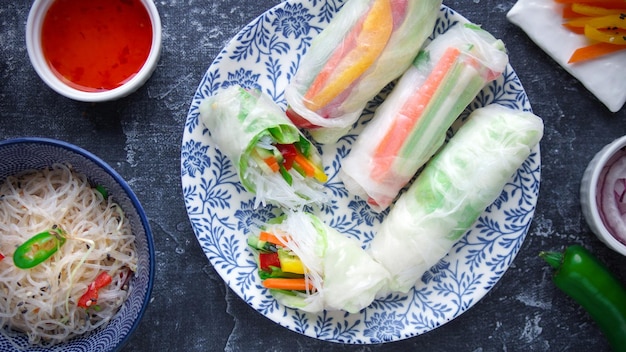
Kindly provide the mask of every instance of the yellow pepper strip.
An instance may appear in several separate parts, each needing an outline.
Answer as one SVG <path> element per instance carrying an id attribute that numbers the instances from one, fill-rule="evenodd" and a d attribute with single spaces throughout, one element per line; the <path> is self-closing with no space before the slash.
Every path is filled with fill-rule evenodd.
<path id="1" fill-rule="evenodd" d="M 287 250 L 282 249 L 278 251 L 278 256 L 280 264 L 281 270 L 284 272 L 299 274 L 305 274 L 307 271 L 299 257 L 292 252 Z"/>
<path id="2" fill-rule="evenodd" d="M 577 28 L 578 27 L 583 28 L 586 26 L 590 26 L 597 29 L 602 28 L 619 28 L 626 29 L 626 14 L 622 13 L 610 15 L 597 17 L 588 17 L 576 18 L 565 22 L 565 26 Z"/>
<path id="3" fill-rule="evenodd" d="M 314 178 L 319 182 L 321 183 L 325 183 L 328 181 L 328 177 L 324 172 L 324 171 L 319 168 L 316 167 L 315 170 Z"/>
<path id="4" fill-rule="evenodd" d="M 599 30 L 589 25 L 587 25 L 584 30 L 585 36 L 590 39 L 600 42 L 608 43 L 616 45 L 626 45 L 626 30 L 613 29 L 606 31 Z"/>
<path id="5" fill-rule="evenodd" d="M 607 8 L 580 3 L 572 3 L 571 8 L 572 12 L 579 14 L 579 15 L 597 17 L 623 13 L 626 12 L 626 3 L 624 4 L 624 8 L 620 9 L 615 9 Z"/>
<path id="6" fill-rule="evenodd" d="M 393 30 L 393 17 L 392 8 L 389 0 L 375 0 L 370 9 L 355 40 L 355 47 L 342 58 L 337 66 L 327 65 L 312 84 L 304 97 L 306 107 L 315 111 L 327 105 L 363 74 L 378 58 L 385 48 Z"/>

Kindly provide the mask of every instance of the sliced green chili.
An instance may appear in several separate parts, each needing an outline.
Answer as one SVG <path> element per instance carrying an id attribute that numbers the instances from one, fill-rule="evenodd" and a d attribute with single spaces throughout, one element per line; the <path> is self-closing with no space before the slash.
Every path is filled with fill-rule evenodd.
<path id="1" fill-rule="evenodd" d="M 14 264 L 19 268 L 24 269 L 29 269 L 39 264 L 47 259 L 55 253 L 66 241 L 65 233 L 59 226 L 53 225 L 52 229 L 36 234 L 21 245 L 16 249 L 13 255 Z"/>
<path id="2" fill-rule="evenodd" d="M 293 179 L 288 170 L 281 164 L 279 168 L 279 171 L 280 173 L 287 183 L 287 184 L 291 186 L 293 182 Z"/>
<path id="3" fill-rule="evenodd" d="M 109 198 L 108 197 L 108 192 L 105 187 L 101 185 L 97 185 L 95 188 L 96 191 L 100 193 L 103 197 L 105 199 Z"/>
<path id="4" fill-rule="evenodd" d="M 548 264 L 556 270 L 553 280 L 557 287 L 580 304 L 596 322 L 615 351 L 626 351 L 626 288 L 619 281 L 599 260 L 583 247 L 578 245 L 574 245 L 566 248 L 564 252 L 543 252 L 539 254 Z"/>

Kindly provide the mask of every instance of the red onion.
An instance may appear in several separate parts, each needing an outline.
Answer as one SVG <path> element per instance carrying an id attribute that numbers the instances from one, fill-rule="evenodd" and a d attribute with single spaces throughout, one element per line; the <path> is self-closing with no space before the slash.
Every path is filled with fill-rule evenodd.
<path id="1" fill-rule="evenodd" d="M 626 148 L 622 148 L 613 155 L 608 161 L 599 176 L 597 193 L 598 209 L 603 222 L 611 234 L 619 241 L 626 244 Z"/>

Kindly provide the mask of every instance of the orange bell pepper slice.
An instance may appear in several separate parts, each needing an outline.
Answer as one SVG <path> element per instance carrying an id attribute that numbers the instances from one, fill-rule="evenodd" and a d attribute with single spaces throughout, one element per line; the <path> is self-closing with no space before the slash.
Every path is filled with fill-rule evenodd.
<path id="1" fill-rule="evenodd" d="M 364 19 L 353 27 L 352 31 L 329 60 L 313 82 L 304 96 L 304 105 L 311 110 L 316 111 L 327 105 L 338 96 L 349 86 L 359 78 L 377 59 L 382 53 L 388 42 L 393 30 L 393 11 L 389 0 L 375 0 Z"/>

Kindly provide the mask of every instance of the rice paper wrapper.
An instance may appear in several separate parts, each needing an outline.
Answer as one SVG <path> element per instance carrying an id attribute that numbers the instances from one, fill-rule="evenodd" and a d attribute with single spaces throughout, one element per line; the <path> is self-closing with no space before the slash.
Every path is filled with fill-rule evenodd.
<path id="1" fill-rule="evenodd" d="M 309 312 L 319 312 L 323 310 L 342 310 L 351 313 L 355 313 L 371 304 L 379 291 L 386 287 L 390 275 L 383 266 L 375 261 L 361 246 L 360 242 L 355 239 L 342 234 L 325 224 L 313 214 L 299 211 L 288 212 L 285 219 L 280 225 L 268 225 L 268 232 L 285 234 L 289 240 L 286 244 L 300 259 L 308 270 L 307 279 L 313 283 L 318 290 L 308 294 L 302 293 L 296 296 L 284 294 L 279 291 L 271 293 L 280 303 L 289 307 Z"/>
<path id="2" fill-rule="evenodd" d="M 522 29 L 529 37 L 535 43 L 568 72 L 582 83 L 590 92 L 612 112 L 617 112 L 623 107 L 626 100 L 626 51 L 624 50 L 585 62 L 573 64 L 568 63 L 570 57 L 576 49 L 588 44 L 586 37 L 572 32 L 562 26 L 562 13 L 563 5 L 557 3 L 553 0 L 518 0 L 507 14 L 508 20 Z"/>
<path id="3" fill-rule="evenodd" d="M 432 33 L 441 5 L 441 0 L 350 0 L 345 4 L 328 25 L 314 40 L 303 58 L 295 75 L 286 89 L 285 94 L 289 107 L 309 123 L 319 127 L 311 129 L 311 134 L 315 140 L 321 143 L 334 143 L 350 129 L 360 116 L 367 103 L 381 91 L 387 84 L 400 76 L 409 66 L 428 37 Z M 394 12 L 393 29 L 386 45 L 381 53 L 371 65 L 356 80 L 340 82 L 343 89 L 340 95 L 319 109 L 311 109 L 306 105 L 311 102 L 304 98 L 312 83 L 332 57 L 334 51 L 345 46 L 344 42 L 353 28 L 361 25 L 361 20 L 375 2 L 389 2 Z M 342 71 L 353 69 L 356 65 L 347 63 Z M 405 13 L 402 17 L 398 19 L 398 13 Z M 332 75 L 337 75 L 336 70 Z"/>
<path id="4" fill-rule="evenodd" d="M 543 121 L 533 113 L 516 111 L 499 105 L 492 104 L 474 111 L 445 147 L 433 157 L 408 190 L 396 202 L 371 243 L 370 252 L 375 260 L 383 264 L 392 275 L 390 291 L 406 292 L 417 283 L 423 274 L 447 254 L 459 238 L 470 228 L 480 215 L 500 194 L 506 183 L 527 158 L 543 134 Z"/>
<path id="5" fill-rule="evenodd" d="M 359 136 L 350 153 L 342 163 L 341 178 L 349 191 L 368 201 L 373 210 L 381 211 L 389 207 L 400 191 L 444 143 L 447 130 L 487 83 L 499 77 L 508 64 L 508 56 L 505 51 L 504 43 L 476 25 L 468 24 L 454 26 L 444 34 L 437 37 L 422 50 L 412 66 L 404 74 L 387 98 L 376 111 L 374 116 Z M 459 52 L 435 90 L 431 93 L 429 86 L 435 86 L 432 78 L 438 76 L 442 66 Z M 429 96 L 431 98 L 422 105 L 421 96 Z M 420 101 L 419 105 L 413 101 Z"/>
<path id="6" fill-rule="evenodd" d="M 295 173 L 291 173 L 295 176 L 292 185 L 288 185 L 278 172 L 268 175 L 261 172 L 251 160 L 251 154 L 257 143 L 266 143 L 271 140 L 279 144 L 291 144 L 299 141 L 302 135 L 298 128 L 286 117 L 284 111 L 267 96 L 259 91 L 249 91 L 236 85 L 220 91 L 204 100 L 199 107 L 200 119 L 209 131 L 211 139 L 217 146 L 222 153 L 232 161 L 241 182 L 245 189 L 252 193 L 256 194 L 255 206 L 264 205 L 268 202 L 289 208 L 326 201 L 326 197 L 323 191 L 323 186 L 313 180 L 302 177 Z M 310 150 L 321 160 L 318 150 L 314 147 Z"/>

